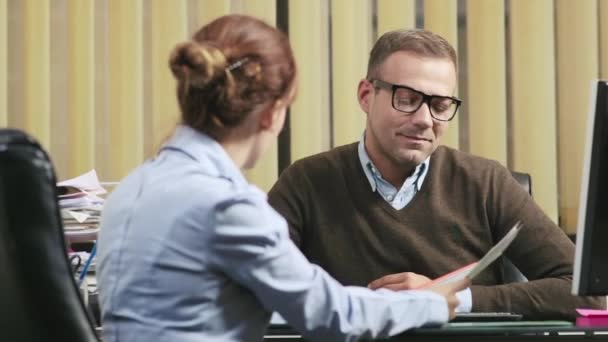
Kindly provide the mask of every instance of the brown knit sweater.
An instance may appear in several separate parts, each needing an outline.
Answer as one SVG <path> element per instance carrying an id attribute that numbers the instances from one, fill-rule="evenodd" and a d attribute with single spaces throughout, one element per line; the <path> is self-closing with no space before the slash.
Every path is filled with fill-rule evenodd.
<path id="1" fill-rule="evenodd" d="M 435 278 L 479 259 L 520 219 L 525 226 L 505 253 L 530 281 L 526 283 L 503 284 L 503 263 L 500 259 L 475 278 L 471 287 L 474 311 L 505 311 L 521 313 L 528 319 L 575 319 L 577 307 L 606 308 L 605 298 L 577 297 L 570 295 L 574 246 L 560 228 L 549 219 L 525 191 L 512 177 L 509 171 L 498 163 L 441 146 L 432 154 L 428 173 L 420 190 L 406 207 L 397 211 L 372 189 L 362 170 L 355 143 L 300 160 L 285 170 L 269 194 L 269 203 L 288 220 L 292 238 L 312 263 L 317 263 L 344 285 L 365 285 L 384 275 L 408 271 Z"/>

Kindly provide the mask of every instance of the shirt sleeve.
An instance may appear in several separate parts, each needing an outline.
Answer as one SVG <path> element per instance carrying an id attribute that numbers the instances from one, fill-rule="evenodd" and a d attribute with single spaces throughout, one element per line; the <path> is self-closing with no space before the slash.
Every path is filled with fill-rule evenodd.
<path id="1" fill-rule="evenodd" d="M 459 301 L 459 305 L 456 307 L 455 311 L 458 312 L 462 312 L 464 313 L 471 312 L 472 308 L 472 296 L 470 287 L 456 293 L 456 297 L 457 297 Z"/>
<path id="2" fill-rule="evenodd" d="M 448 318 L 447 304 L 443 297 L 430 291 L 408 291 L 372 290 L 361 287 L 344 287 L 319 267 L 309 263 L 289 238 L 285 221 L 267 203 L 264 195 L 252 195 L 247 193 L 222 202 L 215 208 L 213 216 L 215 231 L 210 245 L 213 264 L 233 280 L 252 291 L 268 311 L 276 311 L 288 321 L 290 325 L 305 335 L 317 339 L 347 341 L 363 338 L 378 338 L 389 337 L 411 328 L 444 323 Z"/>

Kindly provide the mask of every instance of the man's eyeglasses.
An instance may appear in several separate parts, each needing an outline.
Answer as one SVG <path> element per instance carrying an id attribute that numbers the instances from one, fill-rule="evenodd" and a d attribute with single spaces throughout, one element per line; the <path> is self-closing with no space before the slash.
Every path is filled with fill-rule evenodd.
<path id="1" fill-rule="evenodd" d="M 376 87 L 392 91 L 392 105 L 394 109 L 401 112 L 410 114 L 415 112 L 421 107 L 423 103 L 426 103 L 430 111 L 431 117 L 439 121 L 448 121 L 452 120 L 462 102 L 463 101 L 455 97 L 433 95 L 429 95 L 404 85 L 397 85 L 376 79 L 368 80 Z"/>

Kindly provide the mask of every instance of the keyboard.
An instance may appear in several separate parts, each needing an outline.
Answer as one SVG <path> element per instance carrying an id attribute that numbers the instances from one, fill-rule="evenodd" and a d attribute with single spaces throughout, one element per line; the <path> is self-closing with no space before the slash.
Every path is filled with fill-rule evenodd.
<path id="1" fill-rule="evenodd" d="M 524 315 L 508 312 L 473 312 L 469 313 L 456 313 L 455 318 L 450 322 L 484 322 L 507 321 L 517 321 L 522 319 Z"/>

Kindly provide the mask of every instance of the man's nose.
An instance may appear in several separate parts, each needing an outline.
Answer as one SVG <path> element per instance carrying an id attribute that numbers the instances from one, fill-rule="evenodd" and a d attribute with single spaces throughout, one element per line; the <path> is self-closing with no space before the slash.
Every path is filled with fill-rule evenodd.
<path id="1" fill-rule="evenodd" d="M 412 114 L 412 120 L 415 125 L 422 127 L 433 127 L 433 119 L 431 114 L 429 105 L 427 101 L 424 101 L 418 110 Z"/>

